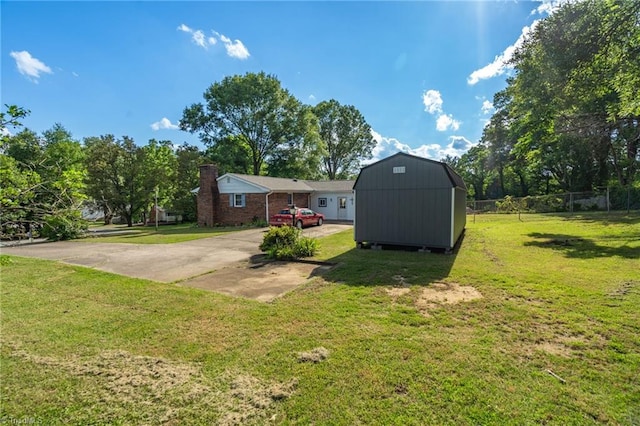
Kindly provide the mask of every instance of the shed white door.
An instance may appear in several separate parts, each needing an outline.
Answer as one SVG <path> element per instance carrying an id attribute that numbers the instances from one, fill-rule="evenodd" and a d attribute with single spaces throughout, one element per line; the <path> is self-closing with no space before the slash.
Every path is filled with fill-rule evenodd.
<path id="1" fill-rule="evenodd" d="M 338 202 L 338 212 L 337 216 L 338 220 L 347 220 L 347 197 L 339 197 L 337 198 Z"/>

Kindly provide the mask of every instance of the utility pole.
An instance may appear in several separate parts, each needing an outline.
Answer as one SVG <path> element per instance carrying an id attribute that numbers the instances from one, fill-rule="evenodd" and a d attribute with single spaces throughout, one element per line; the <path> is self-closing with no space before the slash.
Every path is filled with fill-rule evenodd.
<path id="1" fill-rule="evenodd" d="M 156 233 L 158 230 L 158 188 L 156 185 L 155 190 L 155 214 L 155 227 Z"/>

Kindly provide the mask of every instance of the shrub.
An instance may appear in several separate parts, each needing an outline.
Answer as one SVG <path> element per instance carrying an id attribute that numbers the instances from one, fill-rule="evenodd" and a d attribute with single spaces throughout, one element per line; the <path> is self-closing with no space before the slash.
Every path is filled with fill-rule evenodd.
<path id="1" fill-rule="evenodd" d="M 522 211 L 526 209 L 526 201 L 508 195 L 501 201 L 496 201 L 496 208 L 498 213 L 513 213 Z"/>
<path id="2" fill-rule="evenodd" d="M 41 231 L 41 236 L 53 241 L 65 240 L 77 238 L 83 235 L 87 228 L 87 223 L 82 219 L 79 211 L 73 210 L 56 213 L 56 215 L 50 215 L 45 217 L 45 222 Z"/>
<path id="3" fill-rule="evenodd" d="M 251 226 L 258 227 L 266 227 L 268 226 L 268 222 L 264 219 L 261 219 L 256 216 L 254 216 L 251 222 Z"/>
<path id="4" fill-rule="evenodd" d="M 266 253 L 269 258 L 280 260 L 291 260 L 299 258 L 313 256 L 317 250 L 317 241 L 313 239 L 305 237 L 301 237 L 301 230 L 294 227 L 286 226 L 281 227 L 270 227 L 264 237 L 259 249 Z"/>
<path id="5" fill-rule="evenodd" d="M 311 238 L 305 237 L 301 237 L 296 243 L 294 249 L 294 253 L 297 258 L 310 257 L 314 255 L 317 251 L 318 243 L 317 245 L 317 240 Z"/>

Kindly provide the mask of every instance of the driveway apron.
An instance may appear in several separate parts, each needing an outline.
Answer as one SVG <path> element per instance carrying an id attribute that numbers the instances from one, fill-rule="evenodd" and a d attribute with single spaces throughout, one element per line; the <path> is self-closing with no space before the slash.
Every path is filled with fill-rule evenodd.
<path id="1" fill-rule="evenodd" d="M 172 244 L 97 243 L 80 241 L 69 241 L 6 247 L 2 247 L 2 254 L 31 257 L 60 261 L 71 264 L 80 265 L 118 274 L 164 282 L 173 282 L 209 272 L 248 258 L 260 252 L 258 247 L 264 234 L 264 229 L 251 229 L 198 240 Z"/>
<path id="2" fill-rule="evenodd" d="M 163 282 L 174 282 L 207 273 L 248 259 L 254 255 L 260 254 L 259 246 L 267 229 L 263 228 L 233 232 L 208 238 L 173 244 L 148 244 L 102 243 L 79 241 L 71 241 L 21 245 L 1 248 L 3 254 L 54 260 L 76 265 L 80 265 L 127 276 Z M 315 237 L 331 234 L 349 228 L 345 225 L 327 225 L 305 229 L 304 234 Z"/>

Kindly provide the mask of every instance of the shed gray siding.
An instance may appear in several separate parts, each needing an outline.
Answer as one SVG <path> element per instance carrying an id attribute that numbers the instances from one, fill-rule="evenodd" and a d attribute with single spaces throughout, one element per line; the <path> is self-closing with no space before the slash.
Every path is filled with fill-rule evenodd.
<path id="1" fill-rule="evenodd" d="M 400 153 L 362 169 L 354 186 L 356 197 L 355 238 L 357 242 L 431 247 L 451 249 L 463 231 L 466 221 L 466 188 L 457 185 L 464 184 L 456 173 L 443 163 Z"/>

